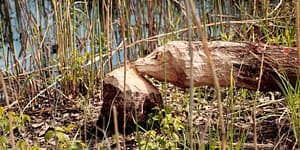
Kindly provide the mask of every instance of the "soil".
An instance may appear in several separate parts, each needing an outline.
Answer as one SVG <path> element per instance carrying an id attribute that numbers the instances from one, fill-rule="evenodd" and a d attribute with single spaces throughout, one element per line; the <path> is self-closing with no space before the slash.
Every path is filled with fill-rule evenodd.
<path id="1" fill-rule="evenodd" d="M 97 119 L 102 106 L 100 88 L 94 88 L 92 95 L 93 97 L 78 95 L 64 95 L 60 92 L 54 96 L 49 95 L 45 96 L 41 96 L 37 99 L 31 102 L 28 100 L 19 101 L 19 105 L 14 105 L 12 109 L 16 112 L 24 109 L 25 105 L 32 104 L 22 112 L 30 116 L 31 120 L 25 124 L 25 129 L 21 131 L 14 129 L 15 140 L 24 139 L 27 144 L 31 145 L 37 145 L 42 148 L 49 149 L 58 149 L 59 145 L 56 139 L 45 140 L 46 133 L 54 128 L 61 127 L 66 138 L 71 141 L 74 139 L 81 139 L 89 149 L 98 149 L 100 147 L 116 149 L 116 142 L 112 136 L 99 138 L 96 134 L 100 131 L 95 129 Z M 243 96 L 243 89 L 233 89 L 236 91 L 233 99 L 229 97 L 229 89 L 225 88 L 223 90 L 224 115 L 227 128 L 227 133 L 232 126 L 234 130 L 234 140 L 233 145 L 237 146 L 244 132 L 244 149 L 254 149 L 253 136 L 253 118 L 252 120 L 253 105 L 256 105 L 256 111 L 257 145 L 259 149 L 297 149 L 292 126 L 289 120 L 290 116 L 285 99 L 279 92 L 274 92 L 260 93 L 256 101 L 252 100 L 255 92 L 248 91 L 247 97 Z M 200 88 L 195 92 L 195 104 L 193 120 L 195 130 L 201 134 L 207 147 L 209 147 L 208 139 L 213 138 L 208 135 L 207 128 L 208 124 L 213 132 L 218 128 L 218 119 L 217 102 L 213 96 L 214 89 L 207 87 L 202 87 L 201 93 L 197 92 Z M 172 85 L 168 84 L 166 93 L 165 104 L 171 104 L 175 106 L 174 114 L 181 116 L 183 122 L 187 123 L 187 112 L 184 108 L 188 105 L 186 101 L 189 92 L 188 90 L 180 89 Z M 143 132 L 128 134 L 125 140 L 121 140 L 121 145 L 126 141 L 127 149 L 137 149 L 136 137 L 137 133 L 143 137 Z M 162 91 L 161 83 L 155 81 L 155 85 Z M 235 100 L 235 106 L 229 104 L 231 100 Z M 63 127 L 71 127 L 69 130 Z"/>

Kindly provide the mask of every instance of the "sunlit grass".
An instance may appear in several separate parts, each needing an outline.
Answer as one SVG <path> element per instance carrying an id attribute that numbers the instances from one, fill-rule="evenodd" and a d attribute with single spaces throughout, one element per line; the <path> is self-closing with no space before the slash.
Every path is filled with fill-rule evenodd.
<path id="1" fill-rule="evenodd" d="M 300 83 L 298 79 L 295 84 L 290 83 L 290 81 L 285 77 L 281 75 L 280 76 L 282 83 L 282 87 L 284 94 L 285 94 L 289 109 L 290 113 L 290 119 L 293 125 L 293 129 L 297 143 L 299 146 L 300 144 Z"/>

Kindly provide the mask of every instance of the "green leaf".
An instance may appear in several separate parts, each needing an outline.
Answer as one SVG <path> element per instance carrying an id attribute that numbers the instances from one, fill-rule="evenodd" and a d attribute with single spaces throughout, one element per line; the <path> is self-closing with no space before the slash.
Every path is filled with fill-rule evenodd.
<path id="1" fill-rule="evenodd" d="M 52 130 L 48 130 L 50 131 L 46 131 L 48 132 L 46 133 L 44 138 L 46 139 L 44 140 L 48 140 L 55 137 L 55 132 Z"/>
<path id="2" fill-rule="evenodd" d="M 70 124 L 65 128 L 64 128 L 66 132 L 71 133 L 69 132 L 73 132 L 72 131 L 76 126 L 75 125 L 71 123 L 72 124 Z"/>
<path id="3" fill-rule="evenodd" d="M 30 116 L 25 114 L 22 115 L 22 120 L 23 122 L 27 121 L 30 122 L 31 120 Z"/>
<path id="4" fill-rule="evenodd" d="M 40 147 L 35 145 L 35 146 L 30 147 L 29 150 L 41 150 L 41 148 Z"/>
<path id="5" fill-rule="evenodd" d="M 156 115 L 151 118 L 155 121 L 158 121 L 160 117 L 157 115 Z"/>
<path id="6" fill-rule="evenodd" d="M 66 140 L 66 137 L 64 133 L 62 132 L 56 132 L 56 135 L 59 141 L 62 142 Z"/>
<path id="7" fill-rule="evenodd" d="M 174 132 L 173 131 L 172 135 L 175 140 L 175 141 L 179 141 L 179 136 Z"/>
<path id="8" fill-rule="evenodd" d="M 3 118 L 1 119 L 0 120 L 0 128 L 6 128 L 8 125 L 8 119 L 7 118 Z"/>
<path id="9" fill-rule="evenodd" d="M 55 131 L 60 132 L 64 132 L 65 130 L 61 127 L 55 127 Z"/>
<path id="10" fill-rule="evenodd" d="M 0 136 L 0 146 L 6 145 L 8 142 L 8 141 L 7 137 L 3 136 Z"/>
<path id="11" fill-rule="evenodd" d="M 2 118 L 5 114 L 5 108 L 4 107 L 0 107 L 0 118 Z"/>
<path id="12" fill-rule="evenodd" d="M 18 148 L 21 148 L 19 149 L 23 150 L 27 149 L 27 145 L 25 141 L 23 140 L 19 140 L 17 143 Z"/>

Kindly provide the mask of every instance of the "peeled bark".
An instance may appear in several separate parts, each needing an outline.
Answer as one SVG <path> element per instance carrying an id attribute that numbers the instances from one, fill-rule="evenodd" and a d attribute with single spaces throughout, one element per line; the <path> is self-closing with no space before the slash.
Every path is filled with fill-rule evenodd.
<path id="1" fill-rule="evenodd" d="M 215 63 L 216 70 L 219 80 L 220 86 L 230 86 L 231 76 L 235 87 L 241 87 L 255 90 L 258 88 L 258 84 L 260 72 L 262 69 L 262 73 L 260 90 L 279 90 L 280 79 L 278 73 L 285 74 L 288 79 L 293 83 L 297 80 L 297 70 L 298 64 L 297 52 L 295 48 L 291 48 L 275 46 L 271 46 L 257 43 L 243 43 L 219 41 L 208 42 L 208 44 L 211 51 L 212 58 Z M 136 68 L 140 73 L 149 75 L 161 81 L 166 81 L 183 88 L 189 88 L 190 68 L 190 59 L 187 41 L 173 41 L 155 49 L 153 52 L 144 58 L 138 59 L 134 64 Z M 196 41 L 191 43 L 194 54 L 194 68 L 193 73 L 195 86 L 214 86 L 212 76 L 203 47 L 202 42 Z M 260 67 L 263 59 L 262 68 Z"/>
<path id="2" fill-rule="evenodd" d="M 97 123 L 100 128 L 104 130 L 109 128 L 112 132 L 113 123 L 112 106 L 115 105 L 116 107 L 119 132 L 123 132 L 123 119 L 124 101 L 126 101 L 126 131 L 130 132 L 135 130 L 135 121 L 141 125 L 145 124 L 148 118 L 149 113 L 153 112 L 153 108 L 157 106 L 161 107 L 163 103 L 159 90 L 154 86 L 146 79 L 138 74 L 135 69 L 129 66 L 126 70 L 126 88 L 124 92 L 124 67 L 119 68 L 110 73 L 106 76 L 104 80 L 103 95 L 103 106 Z M 126 99 L 124 94 L 126 92 Z"/>

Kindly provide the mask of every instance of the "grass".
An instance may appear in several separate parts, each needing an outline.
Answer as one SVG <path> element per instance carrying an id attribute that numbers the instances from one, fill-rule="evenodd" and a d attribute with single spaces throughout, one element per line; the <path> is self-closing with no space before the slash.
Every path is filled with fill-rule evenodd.
<path id="1" fill-rule="evenodd" d="M 33 2 L 17 1 L 3 1 L 0 19 L 0 65 L 3 65 L 3 76 L 0 105 L 1 148 L 11 148 L 15 146 L 21 149 L 30 149 L 46 147 L 54 143 L 54 148 L 61 149 L 85 149 L 99 144 L 99 149 L 113 145 L 115 141 L 108 138 L 97 143 L 90 143 L 78 133 L 83 131 L 85 136 L 91 122 L 99 112 L 100 107 L 95 102 L 101 101 L 103 97 L 103 79 L 108 72 L 120 66 L 126 59 L 133 61 L 148 54 L 156 47 L 172 40 L 188 40 L 186 20 L 183 8 L 184 4 L 176 1 L 123 1 L 118 5 L 112 0 L 98 1 L 76 1 L 70 0 L 62 2 L 54 0 Z M 167 83 L 160 83 L 165 106 L 149 120 L 150 130 L 145 130 L 137 126 L 138 144 L 138 149 L 174 149 L 178 148 L 187 149 L 193 148 L 210 149 L 219 149 L 221 145 L 220 124 L 217 120 L 219 111 L 216 110 L 215 91 L 209 88 L 193 88 L 194 96 L 176 87 L 172 87 Z M 222 88 L 220 97 L 223 105 L 227 147 L 229 149 L 268 147 L 269 145 L 260 145 L 268 140 L 260 134 L 269 134 L 271 129 L 266 123 L 276 116 L 284 122 L 291 122 L 294 131 L 287 130 L 287 124 L 279 124 L 274 130 L 279 131 L 273 142 L 274 147 L 294 145 L 283 138 L 290 138 L 299 145 L 299 96 L 299 88 L 298 81 L 295 87 L 282 77 L 284 96 L 270 101 L 263 101 L 261 97 L 267 98 L 266 93 L 256 93 L 243 89 L 237 89 L 233 82 L 229 88 Z M 203 0 L 196 3 L 201 20 L 204 25 L 207 37 L 212 40 L 251 41 L 267 43 L 271 45 L 296 46 L 295 11 L 293 0 L 278 3 L 267 1 L 220 1 L 207 1 Z M 31 125 L 37 125 L 36 112 L 48 115 L 43 122 L 52 126 L 43 136 L 46 142 L 40 141 L 33 137 L 20 136 L 29 133 Z M 81 118 L 63 122 L 64 109 L 72 111 L 77 111 Z M 191 114 L 189 105 L 190 99 L 194 102 L 192 111 L 194 117 L 192 121 L 194 134 L 190 136 L 190 126 L 187 117 Z M 256 119 L 258 124 L 253 128 L 266 129 L 257 134 L 257 138 L 252 140 L 252 136 L 255 132 L 251 126 Z M 191 40 L 199 40 L 201 36 L 193 25 Z M 17 20 L 13 27 L 14 22 L 8 18 L 10 13 L 15 13 Z M 85 127 L 82 131 L 79 125 L 69 126 L 73 121 L 78 121 Z M 278 106 L 283 106 L 288 113 L 288 118 L 284 111 Z M 12 33 L 12 28 L 17 28 L 18 33 Z M 29 119 L 27 113 L 32 114 L 33 118 Z M 119 140 L 122 144 L 127 136 Z M 257 112 L 255 116 L 251 116 L 251 112 Z M 18 39 L 21 46 L 17 46 L 19 42 L 12 39 Z M 154 129 L 156 123 L 160 127 Z M 122 15 L 123 21 L 118 20 Z M 57 44 L 56 54 L 54 48 Z"/>
<path id="2" fill-rule="evenodd" d="M 286 97 L 287 102 L 288 104 L 291 123 L 293 124 L 293 130 L 298 146 L 300 143 L 300 121 L 300 117 L 299 113 L 300 105 L 300 96 L 299 98 L 300 90 L 300 84 L 299 79 L 295 84 L 295 85 L 290 82 L 285 76 L 281 76 L 282 84 L 282 88 Z"/>

